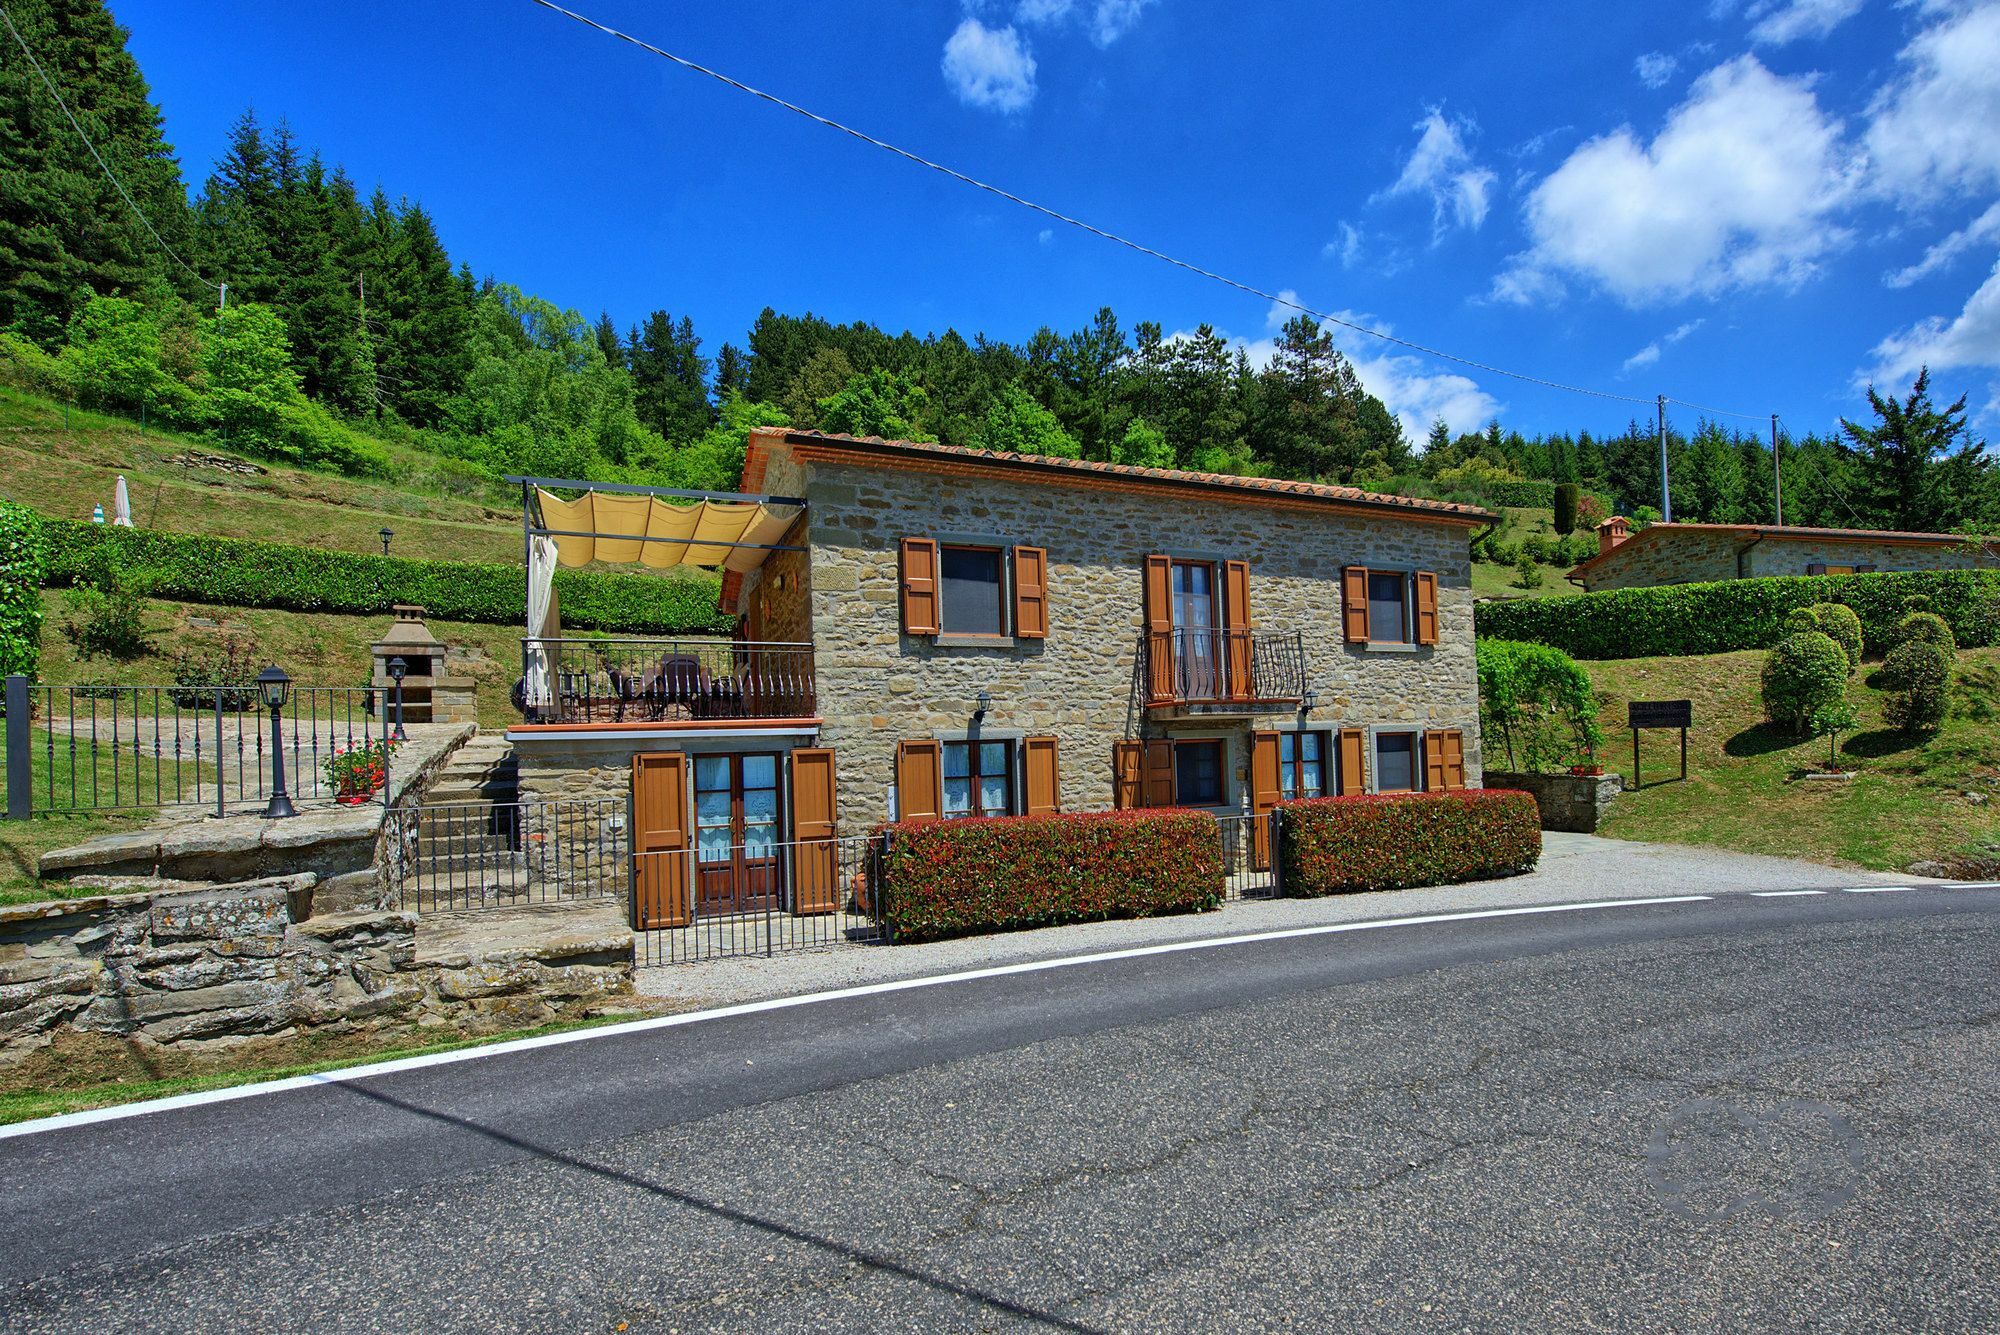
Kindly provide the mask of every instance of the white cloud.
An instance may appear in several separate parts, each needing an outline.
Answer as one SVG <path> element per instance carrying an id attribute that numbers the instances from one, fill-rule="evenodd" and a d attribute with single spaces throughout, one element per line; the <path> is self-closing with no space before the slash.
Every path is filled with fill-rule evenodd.
<path id="1" fill-rule="evenodd" d="M 1038 243 L 1043 246 L 1048 246 L 1053 244 L 1053 230 L 1049 228 L 1043 228 L 1038 232 L 1037 237 Z"/>
<path id="2" fill-rule="evenodd" d="M 1967 251 L 1990 242 L 2000 241 L 2000 203 L 1996 203 L 1971 223 L 1929 247 L 1919 262 L 1885 275 L 1884 283 L 1893 288 L 1904 288 L 1947 267 Z"/>
<path id="3" fill-rule="evenodd" d="M 1661 88 L 1671 80 L 1679 66 L 1679 58 L 1673 55 L 1659 52 L 1649 52 L 1638 57 L 1635 62 L 1635 71 L 1642 84 L 1651 89 Z"/>
<path id="4" fill-rule="evenodd" d="M 1018 21 L 1029 24 L 1051 24 L 1059 22 L 1068 16 L 1074 5 L 1074 0 L 1021 0 L 1016 12 Z"/>
<path id="5" fill-rule="evenodd" d="M 1624 361 L 1621 374 L 1629 374 L 1633 371 L 1660 361 L 1665 347 L 1670 347 L 1684 340 L 1698 330 L 1706 322 L 1702 317 L 1685 323 L 1649 344 Z"/>
<path id="6" fill-rule="evenodd" d="M 990 30 L 975 18 L 966 17 L 946 43 L 940 68 L 959 99 L 967 105 L 1009 113 L 1024 110 L 1034 99 L 1036 62 L 1012 26 Z"/>
<path id="7" fill-rule="evenodd" d="M 1360 261 L 1363 245 L 1363 233 L 1359 227 L 1344 221 L 1339 224 L 1339 235 L 1325 244 L 1322 252 L 1325 257 L 1338 259 L 1343 269 L 1352 269 Z"/>
<path id="8" fill-rule="evenodd" d="M 1877 382 L 1903 383 L 1913 379 L 1923 365 L 1935 370 L 1954 368 L 2000 368 L 2000 263 L 1985 281 L 1971 296 L 1957 318 L 1931 317 L 1885 339 L 1874 350 L 1874 365 L 1867 377 Z"/>
<path id="9" fill-rule="evenodd" d="M 1823 38 L 1861 9 L 1866 0 L 1758 0 L 1746 9 L 1746 17 L 1754 22 L 1750 34 L 1753 41 L 1765 45 L 1783 45 L 1797 40 Z"/>
<path id="10" fill-rule="evenodd" d="M 1119 39 L 1137 23 L 1143 11 L 1154 0 L 1097 0 L 1090 24 L 1093 40 L 1101 47 L 1107 47 Z"/>
<path id="11" fill-rule="evenodd" d="M 1420 132 L 1418 142 L 1397 181 L 1374 198 L 1382 198 L 1413 194 L 1429 195 L 1433 205 L 1433 240 L 1439 240 L 1453 226 L 1477 230 L 1483 223 L 1490 207 L 1490 193 L 1497 178 L 1493 172 L 1476 164 L 1464 140 L 1475 129 L 1468 121 L 1447 119 L 1439 108 L 1433 108 L 1414 127 Z"/>
<path id="12" fill-rule="evenodd" d="M 1628 374 L 1634 370 L 1657 363 L 1661 359 L 1662 353 L 1660 344 L 1656 341 L 1643 348 L 1624 361 L 1622 371 Z"/>
<path id="13" fill-rule="evenodd" d="M 1817 259 L 1848 239 L 1830 215 L 1853 191 L 1840 146 L 1841 126 L 1822 113 L 1808 78 L 1779 78 L 1748 55 L 1704 73 L 1649 145 L 1627 126 L 1584 143 L 1534 188 L 1525 210 L 1531 244 L 1495 282 L 1494 297 L 1525 303 L 1560 295 L 1565 275 L 1598 285 L 1633 307 L 1743 287 L 1796 283 L 1813 273 Z"/>
<path id="14" fill-rule="evenodd" d="M 1455 434 L 1477 430 L 1501 413 L 1503 405 L 1465 375 L 1435 369 L 1434 364 L 1418 356 L 1394 351 L 1393 346 L 1337 324 L 1328 327 L 1335 343 L 1350 360 L 1361 383 L 1397 417 L 1407 438 L 1414 444 L 1423 442 L 1433 421 L 1442 418 Z M 1336 313 L 1341 319 L 1386 333 L 1394 329 L 1362 313 L 1344 310 Z"/>
<path id="15" fill-rule="evenodd" d="M 1907 77 L 1879 93 L 1869 108 L 1870 123 L 1864 138 L 1876 187 L 1887 195 L 1931 199 L 1954 192 L 2000 187 L 2000 51 L 2000 5 L 1988 3 L 1959 6 L 1928 2 L 1924 8 L 1942 19 L 1918 34 L 1898 56 Z"/>

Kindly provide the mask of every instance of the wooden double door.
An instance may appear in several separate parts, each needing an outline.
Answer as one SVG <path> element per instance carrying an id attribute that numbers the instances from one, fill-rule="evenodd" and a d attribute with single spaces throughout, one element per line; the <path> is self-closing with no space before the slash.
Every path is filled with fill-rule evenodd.
<path id="1" fill-rule="evenodd" d="M 784 905 L 784 867 L 781 855 L 782 758 L 777 753 L 734 753 L 692 756 L 695 912 L 700 917 L 781 909 Z"/>

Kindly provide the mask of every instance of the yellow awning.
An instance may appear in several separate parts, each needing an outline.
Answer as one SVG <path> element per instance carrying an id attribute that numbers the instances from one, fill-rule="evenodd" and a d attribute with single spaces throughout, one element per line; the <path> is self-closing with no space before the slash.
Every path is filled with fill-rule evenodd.
<path id="1" fill-rule="evenodd" d="M 538 488 L 543 525 L 557 545 L 561 565 L 575 567 L 597 561 L 662 568 L 680 565 L 715 567 L 746 573 L 759 567 L 801 511 L 800 506 L 707 500 L 678 504 L 653 496 L 592 492 L 568 501 Z"/>

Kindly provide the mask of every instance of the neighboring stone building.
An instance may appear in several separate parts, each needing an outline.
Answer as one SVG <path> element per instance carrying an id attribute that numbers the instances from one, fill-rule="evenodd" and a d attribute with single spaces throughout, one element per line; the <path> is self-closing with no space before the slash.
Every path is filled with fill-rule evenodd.
<path id="1" fill-rule="evenodd" d="M 1807 528 L 1764 525 L 1655 524 L 1633 535 L 1628 520 L 1616 516 L 1598 525 L 1599 553 L 1570 570 L 1568 578 L 1588 592 L 1761 577 L 2000 567 L 2000 553 L 1992 543 L 1951 534 Z"/>
<path id="2" fill-rule="evenodd" d="M 1494 517 L 1473 507 L 1312 484 L 1138 468 L 767 428 L 749 438 L 741 503 L 798 509 L 766 559 L 725 575 L 723 608 L 740 619 L 736 642 L 650 654 L 650 694 L 625 691 L 615 705 L 573 708 L 509 731 L 520 757 L 523 796 L 631 798 L 636 850 L 694 850 L 693 880 L 638 887 L 641 925 L 675 925 L 710 912 L 831 907 L 802 851 L 815 840 L 866 834 L 885 820 L 969 817 L 1142 806 L 1200 806 L 1224 815 L 1266 810 L 1284 797 L 1478 787 L 1481 771 L 1468 535 Z M 791 866 L 778 844 L 802 846 Z"/>

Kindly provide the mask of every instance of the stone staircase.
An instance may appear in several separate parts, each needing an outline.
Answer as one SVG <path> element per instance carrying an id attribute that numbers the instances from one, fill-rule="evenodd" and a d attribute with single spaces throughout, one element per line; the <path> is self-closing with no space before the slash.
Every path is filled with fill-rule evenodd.
<path id="1" fill-rule="evenodd" d="M 526 867 L 523 859 L 517 757 L 504 738 L 477 735 L 454 754 L 424 796 L 425 813 L 416 839 L 419 873 L 432 889 L 443 891 L 451 901 L 469 900 L 468 906 L 513 897 L 526 885 Z"/>

